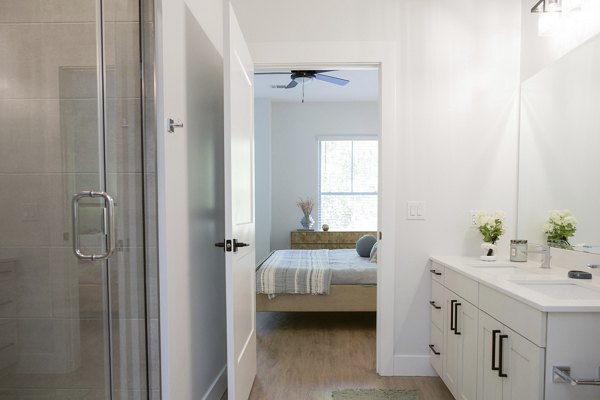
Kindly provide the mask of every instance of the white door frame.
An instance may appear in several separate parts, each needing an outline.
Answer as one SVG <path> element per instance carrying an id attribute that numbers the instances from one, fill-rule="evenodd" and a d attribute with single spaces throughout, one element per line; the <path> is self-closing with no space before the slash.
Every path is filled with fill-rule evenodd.
<path id="1" fill-rule="evenodd" d="M 290 68 L 299 69 L 333 67 L 354 67 L 375 66 L 379 68 L 380 142 L 380 190 L 378 198 L 379 207 L 378 228 L 383 235 L 378 250 L 378 270 L 376 349 L 377 371 L 382 376 L 394 376 L 395 307 L 396 217 L 396 196 L 398 133 L 396 115 L 397 106 L 396 85 L 397 64 L 396 59 L 396 42 L 272 42 L 268 43 L 248 43 L 256 69 Z"/>

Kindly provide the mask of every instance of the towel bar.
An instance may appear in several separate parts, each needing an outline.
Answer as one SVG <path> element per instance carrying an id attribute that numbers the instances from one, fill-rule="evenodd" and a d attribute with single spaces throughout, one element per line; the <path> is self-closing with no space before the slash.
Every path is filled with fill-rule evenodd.
<path id="1" fill-rule="evenodd" d="M 561 366 L 553 366 L 553 383 L 569 383 L 574 386 L 579 385 L 600 385 L 600 379 L 575 379 L 570 375 L 571 371 L 571 367 Z"/>

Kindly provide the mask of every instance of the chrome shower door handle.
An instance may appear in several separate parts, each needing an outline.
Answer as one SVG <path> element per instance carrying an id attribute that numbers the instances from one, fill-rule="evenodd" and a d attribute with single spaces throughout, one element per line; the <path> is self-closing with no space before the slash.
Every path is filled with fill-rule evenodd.
<path id="1" fill-rule="evenodd" d="M 114 251 L 115 247 L 115 234 L 114 211 L 114 201 L 110 195 L 105 192 L 85 191 L 74 194 L 72 201 L 73 225 L 73 249 L 74 253 L 79 259 L 96 261 L 108 259 Z M 104 232 L 106 236 L 106 248 L 103 254 L 84 254 L 81 250 L 80 246 L 79 223 L 79 200 L 83 198 L 103 198 L 105 210 L 105 223 Z"/>

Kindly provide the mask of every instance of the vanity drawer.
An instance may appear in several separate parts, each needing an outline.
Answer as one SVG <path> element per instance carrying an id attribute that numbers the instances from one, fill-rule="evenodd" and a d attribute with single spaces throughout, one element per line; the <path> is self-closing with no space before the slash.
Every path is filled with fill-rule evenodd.
<path id="1" fill-rule="evenodd" d="M 482 284 L 479 289 L 479 308 L 494 318 L 515 331 L 541 348 L 546 346 L 546 324 L 547 314 L 537 310 L 521 302 Z"/>
<path id="2" fill-rule="evenodd" d="M 448 268 L 445 268 L 445 278 L 444 285 L 449 289 L 474 305 L 477 306 L 479 297 L 479 283 Z"/>
<path id="3" fill-rule="evenodd" d="M 433 324 L 431 324 L 431 330 L 430 353 L 431 359 L 430 357 L 431 364 L 440 377 L 443 376 L 442 374 L 443 358 L 444 354 L 443 349 L 443 334 L 441 330 Z M 434 354 L 439 353 L 441 354 Z"/>
<path id="4" fill-rule="evenodd" d="M 444 280 L 444 266 L 441 265 L 434 262 L 431 262 L 431 266 L 429 270 L 431 274 L 433 282 L 434 281 L 443 284 Z"/>
<path id="5" fill-rule="evenodd" d="M 432 323 L 439 328 L 443 330 L 444 306 L 444 290 L 442 285 L 436 281 L 432 281 L 431 300 L 430 307 L 431 305 L 431 315 Z"/>

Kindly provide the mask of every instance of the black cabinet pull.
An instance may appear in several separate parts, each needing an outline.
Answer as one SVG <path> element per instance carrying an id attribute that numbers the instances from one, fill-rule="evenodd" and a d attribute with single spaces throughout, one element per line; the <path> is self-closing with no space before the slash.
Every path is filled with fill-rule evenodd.
<path id="1" fill-rule="evenodd" d="M 503 339 L 509 338 L 508 337 L 508 335 L 499 335 L 499 359 L 498 376 L 501 377 L 505 377 L 509 376 L 505 373 L 503 373 Z"/>
<path id="2" fill-rule="evenodd" d="M 496 336 L 502 331 L 498 330 L 493 330 L 492 333 L 492 364 L 491 369 L 495 371 L 495 370 L 499 370 L 499 367 L 496 367 L 496 360 L 495 362 L 496 356 Z"/>
<path id="3" fill-rule="evenodd" d="M 458 331 L 458 307 L 461 306 L 461 303 L 457 302 L 454 306 L 455 307 L 454 316 L 455 319 L 454 324 L 455 329 L 454 330 L 455 335 L 461 335 L 461 332 Z"/>
<path id="4" fill-rule="evenodd" d="M 443 274 L 440 272 L 438 272 L 434 269 L 430 269 L 430 272 L 438 276 L 440 276 Z"/>
<path id="5" fill-rule="evenodd" d="M 451 300 L 450 305 L 450 310 L 451 314 L 450 319 L 450 329 L 451 331 L 455 331 L 456 328 L 454 324 L 455 324 L 454 312 L 455 310 L 454 304 L 458 301 L 456 300 Z"/>
<path id="6" fill-rule="evenodd" d="M 433 308 L 437 309 L 441 309 L 442 307 L 435 304 L 435 301 L 431 301 L 429 302 Z"/>
<path id="7" fill-rule="evenodd" d="M 429 347 L 434 354 L 436 355 L 440 355 L 441 353 L 436 351 L 433 344 L 430 344 Z"/>

